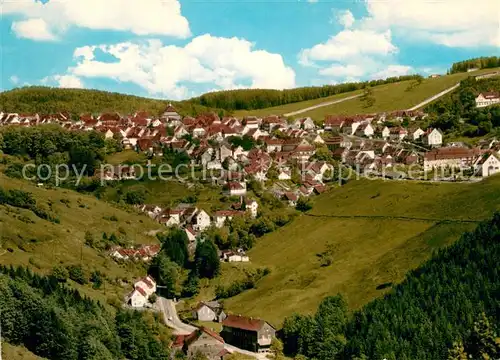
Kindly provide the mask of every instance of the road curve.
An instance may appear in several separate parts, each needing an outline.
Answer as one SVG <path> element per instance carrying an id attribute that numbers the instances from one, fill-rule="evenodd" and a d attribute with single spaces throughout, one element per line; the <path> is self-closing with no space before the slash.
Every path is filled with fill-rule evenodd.
<path id="1" fill-rule="evenodd" d="M 340 103 L 345 101 L 354 99 L 359 97 L 363 95 L 361 94 L 357 94 L 359 95 L 354 95 L 340 99 L 332 101 L 324 102 L 316 105 L 292 112 L 282 115 L 286 117 L 290 116 L 294 116 L 308 111 L 323 107 Z"/>
<path id="2" fill-rule="evenodd" d="M 165 324 L 174 330 L 174 335 L 187 335 L 198 329 L 197 327 L 184 323 L 179 319 L 176 309 L 175 304 L 172 300 L 161 297 L 158 297 L 158 304 L 161 311 L 163 315 Z M 265 360 L 266 358 L 265 354 L 260 354 L 241 349 L 226 343 L 223 347 L 231 353 L 236 352 L 261 360 Z"/>

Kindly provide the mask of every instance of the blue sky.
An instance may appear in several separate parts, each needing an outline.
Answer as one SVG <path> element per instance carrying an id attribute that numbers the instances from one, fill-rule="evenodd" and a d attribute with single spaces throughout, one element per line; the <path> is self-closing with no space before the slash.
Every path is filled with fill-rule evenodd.
<path id="1" fill-rule="evenodd" d="M 500 41 L 499 18 L 500 2 L 493 0 L 444 0 L 433 2 L 423 0 L 307 1 L 263 1 L 103 0 L 0 0 L 2 12 L 1 30 L 1 89 L 6 90 L 26 85 L 94 88 L 165 99 L 183 99 L 211 90 L 242 88 L 286 88 L 354 81 L 415 73 L 444 73 L 452 62 L 477 56 L 499 55 Z"/>

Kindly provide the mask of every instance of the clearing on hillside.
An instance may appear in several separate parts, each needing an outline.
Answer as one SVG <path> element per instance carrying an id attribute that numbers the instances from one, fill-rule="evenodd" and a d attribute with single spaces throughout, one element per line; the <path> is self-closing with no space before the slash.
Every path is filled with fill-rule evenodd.
<path id="1" fill-rule="evenodd" d="M 279 326 L 285 317 L 295 312 L 312 313 L 325 296 L 344 293 L 351 308 L 358 308 L 403 279 L 406 272 L 429 258 L 433 251 L 458 239 L 463 232 L 473 230 L 477 221 L 489 218 L 495 211 L 500 209 L 500 177 L 493 177 L 479 183 L 471 184 L 447 183 L 441 184 L 400 181 L 363 180 L 351 182 L 318 197 L 314 207 L 309 214 L 301 216 L 288 225 L 260 239 L 249 254 L 255 266 L 269 267 L 272 273 L 259 281 L 256 288 L 224 301 L 229 312 L 264 318 Z"/>

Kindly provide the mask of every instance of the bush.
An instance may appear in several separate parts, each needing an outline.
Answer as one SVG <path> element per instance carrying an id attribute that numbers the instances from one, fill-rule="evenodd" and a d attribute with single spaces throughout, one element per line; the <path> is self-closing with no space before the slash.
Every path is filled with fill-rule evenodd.
<path id="1" fill-rule="evenodd" d="M 72 265 L 67 268 L 69 276 L 70 279 L 78 283 L 83 285 L 87 283 L 88 281 L 85 275 L 83 268 L 79 265 Z"/>
<path id="2" fill-rule="evenodd" d="M 142 188 L 134 190 L 129 190 L 125 195 L 125 202 L 128 204 L 133 205 L 142 204 L 145 202 L 146 198 L 146 190 Z"/>
<path id="3" fill-rule="evenodd" d="M 52 270 L 51 275 L 59 282 L 66 282 L 68 277 L 68 270 L 61 266 L 54 266 Z"/>

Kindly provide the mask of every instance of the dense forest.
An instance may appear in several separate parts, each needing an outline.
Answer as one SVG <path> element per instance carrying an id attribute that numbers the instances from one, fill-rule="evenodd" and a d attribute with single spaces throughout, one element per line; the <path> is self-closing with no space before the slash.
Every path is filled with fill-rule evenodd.
<path id="1" fill-rule="evenodd" d="M 16 268 L 0 266 L 0 317 L 3 340 L 16 345 L 22 345 L 35 354 L 48 359 L 85 360 L 139 359 L 144 360 L 167 359 L 170 342 L 170 335 L 157 319 L 150 319 L 138 312 L 119 310 L 115 314 L 99 303 L 81 295 L 77 290 L 70 289 L 54 276 L 45 277 L 33 273 L 22 267 Z"/>
<path id="2" fill-rule="evenodd" d="M 449 71 L 450 74 L 456 73 L 465 72 L 469 69 L 477 68 L 479 69 L 500 67 L 500 57 L 493 56 L 491 57 L 480 57 L 458 62 L 452 64 L 451 68 Z"/>
<path id="3" fill-rule="evenodd" d="M 322 360 L 383 359 L 393 360 L 412 359 L 424 360 L 449 359 L 500 359 L 500 269 L 498 265 L 500 260 L 500 214 L 496 213 L 491 221 L 481 223 L 474 232 L 465 234 L 453 245 L 436 253 L 432 259 L 408 274 L 405 280 L 384 297 L 373 301 L 360 310 L 348 317 L 346 304 L 341 296 L 327 298 L 322 302 L 314 316 L 295 315 L 285 320 L 282 332 L 285 353 L 292 356 L 299 354 L 312 359 Z"/>
<path id="4" fill-rule="evenodd" d="M 239 110 L 250 110 L 259 109 L 326 97 L 338 94 L 380 85 L 414 79 L 422 77 L 419 75 L 409 75 L 407 76 L 393 77 L 382 80 L 375 80 L 363 82 L 338 84 L 339 85 L 329 85 L 314 87 L 304 87 L 292 89 L 280 90 L 251 89 L 222 91 L 209 93 L 203 95 L 197 98 L 192 98 L 189 102 L 212 108 L 218 108 L 230 111 Z"/>
<path id="5" fill-rule="evenodd" d="M 138 111 L 146 111 L 155 116 L 160 115 L 166 108 L 170 101 L 152 99 L 135 96 L 96 90 L 76 89 L 64 89 L 45 87 L 33 87 L 21 88 L 0 93 L 0 111 L 9 112 L 51 114 L 62 112 L 66 112 L 76 117 L 84 113 L 98 114 L 104 112 L 117 112 L 123 115 L 133 114 Z M 209 111 L 205 107 L 188 102 L 171 102 L 181 115 L 195 115 Z"/>
<path id="6" fill-rule="evenodd" d="M 472 76 L 461 82 L 459 88 L 450 94 L 431 104 L 424 110 L 431 115 L 431 126 L 438 128 L 446 132 L 454 132 L 458 135 L 462 135 L 472 137 L 485 135 L 500 128 L 500 106 L 496 105 L 480 108 L 476 108 L 475 98 L 480 92 L 491 91 L 500 91 L 500 78 L 498 77 L 477 80 Z"/>

